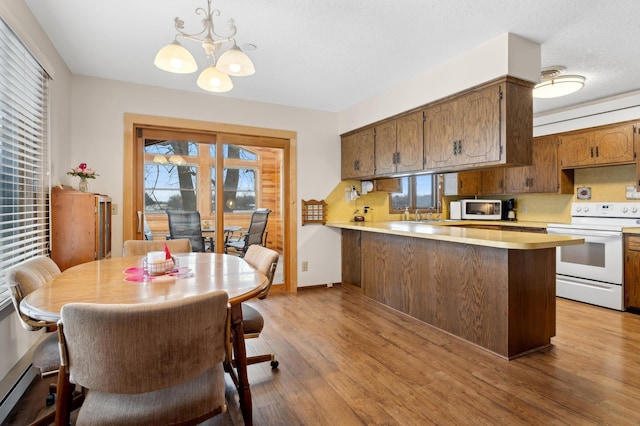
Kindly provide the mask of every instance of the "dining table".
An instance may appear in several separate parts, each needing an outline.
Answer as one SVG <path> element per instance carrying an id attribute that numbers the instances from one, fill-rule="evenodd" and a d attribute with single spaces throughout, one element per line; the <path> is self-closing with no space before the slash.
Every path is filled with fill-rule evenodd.
<path id="1" fill-rule="evenodd" d="M 236 256 L 216 253 L 173 254 L 175 266 L 169 274 L 149 275 L 145 256 L 118 257 L 94 261 L 78 265 L 65 270 L 50 282 L 26 296 L 20 304 L 20 310 L 31 318 L 52 322 L 59 320 L 61 308 L 66 304 L 76 302 L 104 304 L 124 304 L 159 303 L 207 293 L 218 290 L 224 290 L 229 294 L 230 312 L 230 326 L 235 362 L 225 361 L 225 370 L 233 375 L 238 390 L 240 407 L 245 424 L 252 425 L 252 405 L 250 388 L 247 375 L 246 353 L 241 303 L 254 297 L 268 284 L 268 278 L 241 258 Z M 61 368 L 58 378 L 56 405 L 56 424 L 69 425 L 71 386 L 68 373 L 64 374 L 65 369 Z M 68 399 L 61 395 L 69 395 Z"/>

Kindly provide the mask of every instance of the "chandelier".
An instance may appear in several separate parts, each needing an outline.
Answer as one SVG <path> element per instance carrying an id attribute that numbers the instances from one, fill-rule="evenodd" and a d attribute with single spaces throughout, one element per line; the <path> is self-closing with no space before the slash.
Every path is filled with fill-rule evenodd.
<path id="1" fill-rule="evenodd" d="M 230 76 L 249 76 L 255 74 L 255 69 L 251 60 L 236 44 L 234 36 L 238 32 L 233 19 L 229 19 L 228 24 L 229 35 L 225 37 L 216 33 L 212 17 L 220 15 L 220 10 L 211 8 L 211 0 L 207 0 L 208 5 L 206 11 L 202 8 L 197 8 L 194 13 L 204 16 L 202 23 L 204 28 L 200 32 L 189 34 L 184 31 L 184 22 L 176 16 L 174 20 L 177 33 L 173 42 L 159 50 L 155 58 L 154 63 L 157 67 L 165 71 L 182 74 L 194 73 L 198 68 L 195 60 L 191 53 L 177 41 L 179 37 L 201 43 L 206 55 L 212 62 L 198 77 L 197 84 L 201 89 L 213 92 L 226 92 L 232 89 L 233 85 Z M 218 57 L 217 56 L 222 48 L 227 42 L 231 46 Z"/>

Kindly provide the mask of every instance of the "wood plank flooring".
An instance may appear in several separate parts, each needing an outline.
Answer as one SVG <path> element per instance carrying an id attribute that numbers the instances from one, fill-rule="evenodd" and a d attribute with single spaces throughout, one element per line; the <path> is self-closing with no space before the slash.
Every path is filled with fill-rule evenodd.
<path id="1" fill-rule="evenodd" d="M 272 371 L 267 363 L 248 367 L 253 396 L 254 424 L 259 425 L 469 425 L 640 425 L 640 316 L 606 309 L 561 299 L 557 299 L 557 334 L 550 349 L 508 361 L 377 303 L 355 292 L 336 286 L 332 288 L 300 289 L 297 294 L 275 293 L 265 300 L 253 302 L 267 321 L 262 337 L 247 341 L 249 354 L 273 350 L 280 362 L 280 369 Z M 217 424 L 242 424 L 235 391 L 227 380 L 229 410 Z M 7 424 L 27 424 L 29 419 L 14 417 Z"/>

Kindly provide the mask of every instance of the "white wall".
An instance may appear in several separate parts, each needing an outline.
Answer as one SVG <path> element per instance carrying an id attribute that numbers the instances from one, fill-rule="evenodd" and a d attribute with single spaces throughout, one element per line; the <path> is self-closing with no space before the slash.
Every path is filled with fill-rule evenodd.
<path id="1" fill-rule="evenodd" d="M 619 122 L 633 120 L 640 120 L 640 91 L 635 91 L 597 101 L 571 107 L 564 110 L 541 114 L 534 116 L 534 136 L 539 136 L 603 125 Z"/>
<path id="2" fill-rule="evenodd" d="M 343 133 L 437 100 L 491 80 L 508 75 L 532 82 L 539 82 L 541 62 L 540 55 L 540 45 L 510 33 L 505 33 L 441 64 L 353 106 L 340 113 L 339 134 Z"/>
<path id="3" fill-rule="evenodd" d="M 49 133 L 51 145 L 52 172 L 56 172 L 61 168 L 66 168 L 66 161 L 61 160 L 68 157 L 69 149 L 70 115 L 70 87 L 71 73 L 39 26 L 22 0 L 0 1 L 0 16 L 6 22 L 37 58 L 53 79 L 50 88 L 50 104 L 51 116 Z M 0 382 L 40 336 L 40 333 L 30 332 L 21 327 L 16 315 L 12 312 L 3 311 L 0 315 Z"/>
<path id="4" fill-rule="evenodd" d="M 65 160 L 67 169 L 84 161 L 99 173 L 99 178 L 90 181 L 90 191 L 109 194 L 121 208 L 123 197 L 123 118 L 125 113 L 141 114 L 297 131 L 297 189 L 298 247 L 298 260 L 309 260 L 309 271 L 298 273 L 298 286 L 314 285 L 340 281 L 340 234 L 323 226 L 300 226 L 300 199 L 323 199 L 340 182 L 340 141 L 337 131 L 337 114 L 225 98 L 206 93 L 191 93 L 74 75 L 72 86 L 72 107 L 71 155 Z M 119 256 L 122 243 L 122 214 L 119 208 L 119 214 L 113 217 L 113 241 L 114 255 Z M 54 177 L 77 186 L 77 178 L 65 176 L 66 167 Z"/>

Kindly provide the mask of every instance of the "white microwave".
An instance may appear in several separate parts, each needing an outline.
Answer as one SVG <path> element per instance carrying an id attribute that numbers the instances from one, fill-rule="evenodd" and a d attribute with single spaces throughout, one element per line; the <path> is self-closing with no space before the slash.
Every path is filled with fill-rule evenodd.
<path id="1" fill-rule="evenodd" d="M 482 220 L 502 220 L 502 202 L 499 200 L 466 199 L 461 201 L 461 219 Z"/>

